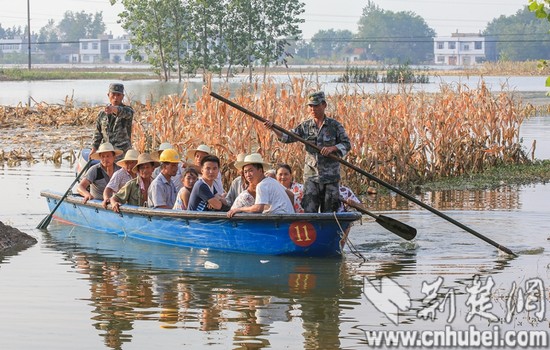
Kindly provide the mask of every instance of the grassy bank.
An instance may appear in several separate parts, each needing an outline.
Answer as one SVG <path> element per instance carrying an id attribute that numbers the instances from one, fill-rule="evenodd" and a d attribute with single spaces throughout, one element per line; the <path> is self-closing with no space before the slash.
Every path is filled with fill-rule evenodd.
<path id="1" fill-rule="evenodd" d="M 483 173 L 467 174 L 460 176 L 444 178 L 434 181 L 425 183 L 415 188 L 415 190 L 420 192 L 446 190 L 467 190 L 494 189 L 503 186 L 515 186 L 539 183 L 545 183 L 550 181 L 550 160 L 539 160 L 532 163 L 524 164 L 505 165 L 488 168 Z"/>
<path id="2" fill-rule="evenodd" d="M 42 80 L 81 79 L 97 79 L 108 80 L 113 79 L 126 81 L 129 80 L 156 79 L 156 76 L 149 72 L 133 70 L 128 70 L 124 71 L 120 70 L 109 70 L 100 68 L 92 69 L 76 69 L 72 68 L 68 69 L 32 69 L 30 70 L 18 68 L 0 68 L 0 81 L 31 81 Z"/>
<path id="3" fill-rule="evenodd" d="M 122 80 L 155 79 L 159 77 L 147 66 L 141 66 L 98 67 L 94 68 L 75 64 L 66 68 L 51 64 L 52 68 L 36 67 L 29 70 L 22 66 L 15 68 L 0 68 L 0 81 L 48 80 L 67 79 L 113 79 Z M 441 76 L 456 75 L 467 76 L 471 75 L 490 76 L 543 76 L 550 75 L 550 67 L 540 68 L 537 61 L 511 62 L 486 62 L 480 65 L 451 70 L 444 66 L 440 68 L 414 68 L 416 76 Z M 268 74 L 274 75 L 294 73 L 299 74 L 330 74 L 341 75 L 345 74 L 349 63 L 336 61 L 308 61 L 301 64 L 291 64 L 287 67 L 283 66 L 276 66 L 268 68 Z M 354 61 L 353 66 L 363 70 L 379 70 L 385 65 L 381 63 L 372 61 Z M 255 74 L 263 74 L 263 68 L 255 67 Z M 222 72 L 223 77 L 227 73 Z M 386 73 L 384 68 L 381 72 Z"/>

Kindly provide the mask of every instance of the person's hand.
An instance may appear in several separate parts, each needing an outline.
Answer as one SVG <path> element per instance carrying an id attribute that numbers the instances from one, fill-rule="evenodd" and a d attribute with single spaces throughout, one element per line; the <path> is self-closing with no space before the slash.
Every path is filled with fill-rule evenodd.
<path id="1" fill-rule="evenodd" d="M 107 209 L 107 207 L 110 202 L 110 201 L 108 198 L 104 198 L 103 202 L 102 203 L 102 207 L 105 209 Z"/>
<path id="2" fill-rule="evenodd" d="M 118 111 L 118 107 L 116 106 L 110 105 L 106 107 L 105 108 L 105 112 L 108 114 L 114 114 L 116 115 Z"/>
<path id="3" fill-rule="evenodd" d="M 88 200 L 94 199 L 94 197 L 90 194 L 92 193 L 88 193 L 84 195 L 83 197 L 83 201 L 84 205 Z"/>
<path id="4" fill-rule="evenodd" d="M 116 202 L 112 203 L 112 210 L 117 213 L 120 213 L 120 209 L 121 203 L 119 202 Z"/>
<path id="5" fill-rule="evenodd" d="M 268 120 L 267 119 L 264 123 L 264 127 L 271 130 L 272 128 L 273 130 L 273 122 L 272 122 Z"/>
<path id="6" fill-rule="evenodd" d="M 338 151 L 338 148 L 335 146 L 329 146 L 327 147 L 323 147 L 320 152 L 323 156 L 327 156 L 332 153 Z"/>
<path id="7" fill-rule="evenodd" d="M 239 212 L 239 208 L 233 208 L 235 209 L 230 209 L 227 213 L 227 217 L 230 218 L 234 216 L 235 214 Z"/>

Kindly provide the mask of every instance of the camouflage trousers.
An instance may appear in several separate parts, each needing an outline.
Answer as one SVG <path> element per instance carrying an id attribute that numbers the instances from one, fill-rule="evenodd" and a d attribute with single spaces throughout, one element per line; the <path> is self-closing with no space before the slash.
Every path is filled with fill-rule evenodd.
<path id="1" fill-rule="evenodd" d="M 339 194 L 339 183 L 337 182 L 323 184 L 307 179 L 303 187 L 304 195 L 302 201 L 302 206 L 305 212 L 311 213 L 324 212 L 337 212 L 340 205 Z"/>

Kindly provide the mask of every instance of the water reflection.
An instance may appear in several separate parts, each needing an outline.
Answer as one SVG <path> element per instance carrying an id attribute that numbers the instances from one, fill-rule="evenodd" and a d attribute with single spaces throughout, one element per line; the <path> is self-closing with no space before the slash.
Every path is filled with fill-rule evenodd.
<path id="1" fill-rule="evenodd" d="M 521 190 L 520 187 L 502 186 L 495 189 L 467 190 L 454 190 L 428 191 L 417 195 L 416 198 L 425 203 L 439 210 L 512 210 L 521 208 L 520 194 Z M 369 196 L 365 198 L 366 202 L 372 210 L 386 211 L 391 210 L 406 210 L 418 208 L 417 205 L 400 196 L 391 194 L 384 196 Z"/>
<path id="2" fill-rule="evenodd" d="M 351 277 L 349 266 L 340 259 L 302 259 L 275 257 L 263 258 L 256 256 L 183 249 L 143 243 L 72 226 L 54 223 L 43 237 L 47 245 L 64 253 L 68 262 L 90 283 L 90 297 L 85 299 L 93 307 L 92 314 L 93 326 L 110 349 L 121 349 L 125 342 L 130 342 L 137 322 L 146 321 L 158 322 L 165 329 L 183 329 L 187 331 L 232 333 L 234 348 L 264 348 L 270 345 L 267 336 L 280 331 L 281 325 L 303 341 L 303 348 L 339 348 L 340 324 L 339 314 L 347 299 L 357 299 L 361 292 L 359 283 Z M 215 262 L 220 269 L 204 269 L 207 261 Z M 220 344 L 228 344 L 221 336 Z"/>

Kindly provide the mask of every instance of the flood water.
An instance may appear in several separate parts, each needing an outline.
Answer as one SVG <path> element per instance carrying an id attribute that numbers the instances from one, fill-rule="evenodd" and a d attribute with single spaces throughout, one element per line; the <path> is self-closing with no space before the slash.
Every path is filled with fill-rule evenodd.
<path id="1" fill-rule="evenodd" d="M 444 331 L 449 326 L 455 331 L 477 330 L 504 337 L 506 331 L 514 331 L 518 338 L 540 332 L 548 339 L 550 325 L 548 318 L 550 288 L 550 183 L 516 187 L 505 187 L 492 191 L 453 191 L 424 194 L 419 198 L 458 221 L 511 250 L 519 256 L 514 258 L 501 253 L 493 246 L 423 209 L 401 205 L 403 201 L 393 196 L 382 200 L 398 203 L 382 213 L 417 228 L 418 234 L 414 241 L 405 241 L 366 217 L 351 229 L 350 241 L 343 259 L 303 259 L 222 253 L 203 250 L 193 250 L 143 243 L 55 222 L 42 232 L 34 228 L 48 213 L 45 200 L 40 197 L 40 190 L 49 189 L 64 192 L 75 177 L 72 169 L 66 162 L 60 167 L 40 163 L 11 168 L 4 164 L 0 169 L 0 181 L 3 191 L 0 220 L 38 238 L 38 245 L 0 258 L 0 349 L 149 349 L 153 348 L 270 349 L 362 349 L 374 344 L 366 339 L 378 331 Z M 525 146 L 537 140 L 536 158 L 550 159 L 550 117 L 536 117 L 526 121 L 521 131 Z M 205 262 L 216 262 L 218 269 L 205 268 Z M 537 296 L 537 289 L 544 294 L 543 302 Z M 421 315 L 434 316 L 425 320 Z M 533 342 L 526 348 L 536 348 Z"/>

